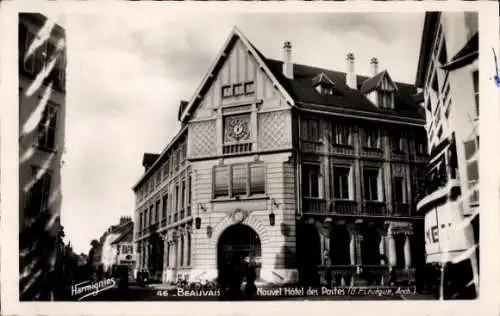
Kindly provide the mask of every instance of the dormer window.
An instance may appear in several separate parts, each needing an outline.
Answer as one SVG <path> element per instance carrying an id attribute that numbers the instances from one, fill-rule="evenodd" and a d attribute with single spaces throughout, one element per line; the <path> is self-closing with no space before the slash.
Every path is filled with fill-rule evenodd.
<path id="1" fill-rule="evenodd" d="M 318 92 L 319 93 L 323 95 L 334 95 L 335 91 L 335 85 L 333 81 L 325 74 L 324 73 L 320 73 L 319 75 L 313 78 L 313 86 Z"/>

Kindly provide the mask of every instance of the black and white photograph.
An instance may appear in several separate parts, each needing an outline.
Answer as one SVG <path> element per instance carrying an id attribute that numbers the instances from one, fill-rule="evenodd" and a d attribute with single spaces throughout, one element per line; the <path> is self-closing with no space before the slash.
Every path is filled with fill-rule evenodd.
<path id="1" fill-rule="evenodd" d="M 18 212 L 9 215 L 16 227 L 18 258 L 9 271 L 16 274 L 19 304 L 38 302 L 168 302 L 359 301 L 386 301 L 477 302 L 497 289 L 484 286 L 480 259 L 480 172 L 479 153 L 480 113 L 490 113 L 486 125 L 498 106 L 498 13 L 498 4 L 488 2 L 475 9 L 466 3 L 462 9 L 419 9 L 396 12 L 373 10 L 328 10 L 306 11 L 285 9 L 263 10 L 182 10 L 158 5 L 155 10 L 100 10 L 20 10 L 16 12 L 17 78 L 9 78 L 18 88 L 18 108 L 11 109 L 19 119 L 15 138 L 17 166 L 15 194 Z M 495 29 L 481 27 L 482 19 L 493 20 Z M 497 197 L 490 198 L 487 207 L 497 209 Z M 488 168 L 497 158 L 483 155 Z M 481 228 L 492 222 L 483 212 Z M 499 241 L 496 235 L 483 241 L 488 245 Z M 2 254 L 2 279 L 5 273 L 6 253 Z M 485 173 L 488 185 L 498 183 Z M 492 35 L 496 33 L 496 43 L 485 42 Z M 2 210 L 7 191 L 2 188 Z M 492 185 L 487 194 L 499 192 Z M 2 162 L 2 186 L 6 178 Z M 5 147 L 2 129 L 2 155 Z"/>

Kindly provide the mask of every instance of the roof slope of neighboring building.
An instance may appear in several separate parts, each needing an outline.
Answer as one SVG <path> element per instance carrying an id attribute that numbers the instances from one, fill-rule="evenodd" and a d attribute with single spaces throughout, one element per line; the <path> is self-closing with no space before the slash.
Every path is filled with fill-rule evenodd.
<path id="1" fill-rule="evenodd" d="M 122 228 L 116 231 L 117 234 L 119 234 L 117 238 L 116 237 L 112 243 L 112 244 L 116 244 L 124 242 L 132 242 L 133 238 L 133 226 L 134 228 L 133 222 L 128 222 L 130 223 L 124 224 Z"/>
<path id="2" fill-rule="evenodd" d="M 478 58 L 479 54 L 479 34 L 477 31 L 467 42 L 464 46 L 447 64 L 440 67 L 445 70 L 454 70 L 462 67 L 473 62 L 474 60 Z"/>

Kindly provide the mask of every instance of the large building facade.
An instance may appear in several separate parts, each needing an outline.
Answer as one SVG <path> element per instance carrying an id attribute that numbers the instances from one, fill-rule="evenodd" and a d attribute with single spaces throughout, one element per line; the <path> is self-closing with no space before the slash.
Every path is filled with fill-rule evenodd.
<path id="1" fill-rule="evenodd" d="M 469 296 L 478 283 L 479 237 L 479 174 L 478 170 L 479 148 L 479 115 L 478 18 L 477 12 L 450 12 L 444 13 L 432 12 L 426 14 L 417 77 L 417 86 L 423 88 L 423 106 L 426 111 L 426 126 L 431 157 L 427 175 L 427 182 L 425 194 L 418 204 L 418 212 L 425 216 L 426 244 L 426 263 L 436 263 L 443 268 L 444 283 L 451 285 L 445 290 L 452 295 L 459 293 Z"/>
<path id="2" fill-rule="evenodd" d="M 20 252 L 20 297 L 27 300 L 36 299 L 46 300 L 51 298 L 49 284 L 53 277 L 48 275 L 54 266 L 59 233 L 60 229 L 61 187 L 61 163 L 64 150 L 65 110 L 65 31 L 61 26 L 52 24 L 42 14 L 22 13 L 19 17 L 19 157 L 19 206 Z"/>
<path id="3" fill-rule="evenodd" d="M 355 57 L 350 53 L 346 59 L 346 73 L 293 63 L 291 42 L 283 43 L 283 60 L 268 59 L 235 27 L 191 100 L 180 102 L 178 117 L 182 124 L 181 130 L 161 154 L 144 154 L 145 173 L 133 187 L 137 199 L 135 237 L 138 253 L 137 269 L 148 269 L 152 275 L 165 282 L 187 279 L 191 281 L 216 279 L 228 260 L 238 263 L 252 257 L 258 264 L 257 278 L 263 282 L 278 283 L 292 282 L 349 284 L 369 280 L 378 284 L 386 282 L 391 271 L 401 278 L 412 279 L 415 266 L 423 265 L 423 217 L 416 215 L 417 188 L 421 182 L 428 160 L 424 113 L 415 99 L 416 90 L 412 85 L 394 82 L 387 71 L 379 71 L 376 57 L 370 61 L 373 71 L 370 77 L 358 76 L 355 71 Z"/>

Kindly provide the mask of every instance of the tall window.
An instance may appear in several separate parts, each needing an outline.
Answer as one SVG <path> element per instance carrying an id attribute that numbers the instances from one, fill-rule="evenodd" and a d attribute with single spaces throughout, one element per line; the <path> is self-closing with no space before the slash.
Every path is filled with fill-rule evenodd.
<path id="1" fill-rule="evenodd" d="M 154 215 L 154 222 L 157 222 L 159 219 L 160 213 L 161 201 L 159 200 L 157 200 L 155 208 L 156 209 Z"/>
<path id="2" fill-rule="evenodd" d="M 346 167 L 334 167 L 334 172 L 333 176 L 334 180 L 334 199 L 350 199 L 349 181 L 350 173 L 350 168 Z"/>
<path id="3" fill-rule="evenodd" d="M 34 73 L 35 59 L 35 55 L 33 52 L 27 59 L 26 57 L 30 46 L 33 42 L 35 37 L 33 33 L 29 32 L 27 32 L 26 36 L 24 61 L 23 62 L 24 70 L 30 73 Z"/>
<path id="4" fill-rule="evenodd" d="M 31 215 L 35 215 L 39 212 L 44 212 L 48 210 L 51 192 L 52 174 L 49 170 L 36 167 L 32 167 L 32 175 L 34 182 L 29 190 L 28 201 L 28 213 Z"/>
<path id="5" fill-rule="evenodd" d="M 405 201 L 405 187 L 404 178 L 402 177 L 394 177 L 393 181 L 394 189 L 394 202 L 399 203 L 404 203 Z"/>
<path id="6" fill-rule="evenodd" d="M 473 83 L 474 93 L 475 103 L 476 117 L 479 117 L 479 71 L 477 70 L 475 70 L 472 75 L 473 75 Z"/>
<path id="7" fill-rule="evenodd" d="M 319 178 L 320 170 L 319 166 L 315 165 L 303 165 L 303 175 L 302 179 L 303 189 L 302 195 L 306 197 L 319 197 Z"/>
<path id="8" fill-rule="evenodd" d="M 364 146 L 368 148 L 379 148 L 380 146 L 380 134 L 379 130 L 375 129 L 366 129 L 365 132 Z"/>
<path id="9" fill-rule="evenodd" d="M 251 164 L 250 167 L 250 194 L 261 194 L 265 193 L 265 174 L 264 165 L 262 164 Z"/>
<path id="10" fill-rule="evenodd" d="M 340 145 L 351 145 L 351 142 L 350 127 L 346 125 L 342 124 L 335 124 L 334 126 L 334 130 L 335 144 Z"/>
<path id="11" fill-rule="evenodd" d="M 310 120 L 304 120 L 303 123 L 302 129 L 303 135 L 303 139 L 313 141 L 318 141 L 320 140 L 319 127 L 318 121 L 316 120 L 308 119 Z"/>
<path id="12" fill-rule="evenodd" d="M 184 244 L 185 240 L 184 239 L 184 235 L 181 235 L 180 242 L 180 264 L 178 265 L 183 266 L 184 266 Z"/>
<path id="13" fill-rule="evenodd" d="M 219 166 L 214 168 L 214 197 L 219 197 L 228 196 L 229 194 L 229 171 L 227 166 L 223 167 Z"/>
<path id="14" fill-rule="evenodd" d="M 141 212 L 139 212 L 139 230 L 141 231 L 143 228 L 143 213 Z"/>
<path id="15" fill-rule="evenodd" d="M 35 59 L 34 72 L 37 73 L 41 72 L 45 66 L 45 64 L 47 60 L 47 42 L 45 42 L 35 50 Z"/>
<path id="16" fill-rule="evenodd" d="M 168 196 L 168 194 L 167 194 L 163 197 L 162 206 L 162 218 L 165 219 L 167 215 Z"/>
<path id="17" fill-rule="evenodd" d="M 364 197 L 366 201 L 379 201 L 379 187 L 378 183 L 379 175 L 379 170 L 373 169 L 365 169 L 363 170 L 364 192 Z"/>
<path id="18" fill-rule="evenodd" d="M 378 91 L 378 103 L 379 107 L 386 108 L 392 108 L 393 106 L 393 96 L 391 91 L 387 91 L 382 90 Z"/>
<path id="19" fill-rule="evenodd" d="M 38 146 L 46 149 L 53 150 L 55 149 L 55 145 L 57 122 L 57 108 L 55 104 L 49 101 L 46 106 L 42 113 L 42 117 L 38 126 Z"/>
<path id="20" fill-rule="evenodd" d="M 152 225 L 154 221 L 155 216 L 154 214 L 155 210 L 154 205 L 151 205 L 150 208 L 149 217 L 150 215 L 149 220 L 149 225 Z"/>
<path id="21" fill-rule="evenodd" d="M 186 191 L 186 183 L 184 179 L 181 183 L 181 195 L 180 200 L 181 206 L 180 206 L 182 210 L 184 208 L 186 195 L 185 193 Z"/>
<path id="22" fill-rule="evenodd" d="M 392 138 L 392 145 L 393 151 L 398 152 L 403 152 L 404 150 L 404 139 L 402 134 L 396 132 L 396 136 L 395 134 Z"/>
<path id="23" fill-rule="evenodd" d="M 233 196 L 242 195 L 246 195 L 247 170 L 245 165 L 233 165 L 232 168 L 232 194 Z"/>
<path id="24" fill-rule="evenodd" d="M 191 175 L 188 176 L 187 189 L 187 205 L 191 205 L 192 193 L 192 180 Z"/>
<path id="25" fill-rule="evenodd" d="M 177 183 L 175 186 L 175 212 L 177 212 L 179 211 L 180 203 L 179 199 L 180 197 L 179 186 Z"/>

